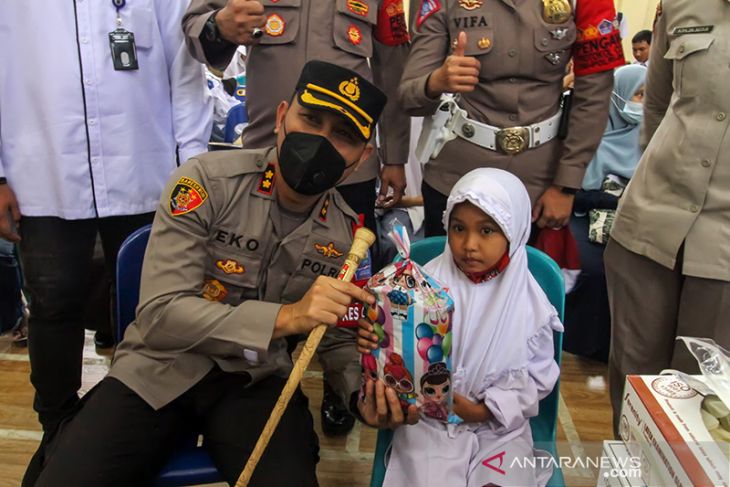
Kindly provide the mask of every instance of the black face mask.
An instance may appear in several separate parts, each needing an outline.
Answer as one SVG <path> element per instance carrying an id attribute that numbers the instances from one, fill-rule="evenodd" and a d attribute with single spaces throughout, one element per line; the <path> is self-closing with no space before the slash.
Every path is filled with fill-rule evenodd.
<path id="1" fill-rule="evenodd" d="M 348 167 L 344 159 L 327 138 L 317 135 L 298 132 L 292 132 L 285 135 L 279 155 L 279 170 L 286 183 L 296 192 L 303 195 L 316 195 L 324 192 L 336 185 Z"/>

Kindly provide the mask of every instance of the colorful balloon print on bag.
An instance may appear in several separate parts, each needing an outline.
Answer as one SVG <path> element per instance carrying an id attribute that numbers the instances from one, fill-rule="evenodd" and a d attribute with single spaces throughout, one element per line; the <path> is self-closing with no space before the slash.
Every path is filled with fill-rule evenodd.
<path id="1" fill-rule="evenodd" d="M 451 413 L 452 398 L 451 375 L 451 349 L 452 341 L 451 322 L 453 311 L 453 301 L 444 288 L 433 278 L 425 274 L 421 267 L 409 259 L 410 243 L 403 225 L 397 224 L 389 234 L 403 260 L 389 265 L 371 278 L 365 287 L 377 297 L 377 303 L 373 306 L 364 306 L 363 317 L 371 323 L 378 338 L 378 347 L 369 354 L 362 357 L 365 381 L 379 379 L 396 391 L 404 410 L 416 403 L 422 415 L 446 422 L 455 417 Z"/>

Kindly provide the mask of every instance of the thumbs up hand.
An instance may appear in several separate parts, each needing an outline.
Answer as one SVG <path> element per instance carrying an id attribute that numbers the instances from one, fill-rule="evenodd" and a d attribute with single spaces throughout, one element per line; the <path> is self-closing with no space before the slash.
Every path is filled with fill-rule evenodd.
<path id="1" fill-rule="evenodd" d="M 480 69 L 480 63 L 475 57 L 467 56 L 464 54 L 467 43 L 467 37 L 466 33 L 462 31 L 458 35 L 452 54 L 448 56 L 440 67 L 433 71 L 427 82 L 426 90 L 429 97 L 435 98 L 446 92 L 453 93 L 472 92 L 479 81 L 478 77 Z"/>

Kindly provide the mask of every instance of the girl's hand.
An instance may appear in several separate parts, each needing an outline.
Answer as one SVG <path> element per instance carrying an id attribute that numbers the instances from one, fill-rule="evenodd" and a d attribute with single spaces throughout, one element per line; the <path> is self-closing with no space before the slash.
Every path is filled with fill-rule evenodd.
<path id="1" fill-rule="evenodd" d="M 459 394 L 455 393 L 453 401 L 453 412 L 466 422 L 469 423 L 485 423 L 494 417 L 485 404 L 474 402 Z"/>
<path id="2" fill-rule="evenodd" d="M 396 392 L 391 388 L 384 385 L 382 381 L 378 380 L 376 381 L 368 380 L 366 383 L 366 393 L 364 399 L 358 401 L 358 409 L 363 420 L 367 424 L 373 427 L 381 429 L 385 428 L 394 429 L 404 424 L 416 424 L 420 418 L 418 410 L 415 405 L 409 405 L 407 415 L 404 415 Z"/>
<path id="3" fill-rule="evenodd" d="M 374 333 L 372 324 L 370 324 L 367 320 L 361 319 L 358 322 L 358 328 L 357 349 L 360 354 L 370 354 L 370 352 L 378 347 L 378 336 Z"/>

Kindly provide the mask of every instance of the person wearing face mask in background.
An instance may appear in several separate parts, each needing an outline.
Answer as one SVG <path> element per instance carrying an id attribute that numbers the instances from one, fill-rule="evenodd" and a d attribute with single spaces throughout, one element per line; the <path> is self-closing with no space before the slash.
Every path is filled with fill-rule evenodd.
<path id="1" fill-rule="evenodd" d="M 660 2 L 653 31 L 640 144 L 646 149 L 619 206 L 605 253 L 605 263 L 612 322 L 609 377 L 615 431 L 619 423 L 622 392 L 627 374 L 656 374 L 667 367 L 693 374 L 699 371 L 696 361 L 676 336 L 709 337 L 725 348 L 730 348 L 730 247 L 727 243 L 730 218 L 730 93 L 727 88 L 730 53 L 730 3 L 726 0 L 673 0 Z"/>
<path id="2" fill-rule="evenodd" d="M 284 336 L 307 333 L 320 323 L 335 325 L 353 299 L 374 304 L 373 296 L 353 284 L 334 279 L 344 262 L 358 218 L 333 188 L 371 155 L 371 136 L 387 97 L 358 73 L 329 63 L 313 61 L 306 64 L 296 86 L 296 97 L 278 104 L 276 120 L 277 146 L 258 150 L 211 152 L 192 159 L 173 173 L 161 197 L 145 255 L 137 315 L 117 349 L 108 377 L 84 397 L 80 409 L 63 423 L 57 434 L 42 444 L 29 466 L 23 485 L 93 485 L 114 486 L 149 485 L 189 425 L 196 425 L 219 472 L 231 484 L 235 483 L 281 391 L 292 366 Z M 315 486 L 318 443 L 305 395 L 297 390 L 254 473 L 250 486 Z M 349 353 L 351 367 L 342 370 L 332 385 L 348 406 L 356 407 L 361 371 L 354 341 L 345 349 L 318 353 Z M 376 411 L 361 407 L 358 412 L 365 421 L 387 427 L 405 421 L 396 395 L 379 388 L 368 404 L 389 404 L 392 414 L 376 416 Z"/>
<path id="3" fill-rule="evenodd" d="M 614 86 L 611 96 L 608 123 L 597 151 L 586 170 L 581 190 L 576 194 L 570 228 L 578 247 L 581 269 L 574 288 L 566 297 L 565 328 L 563 349 L 572 353 L 606 362 L 608 358 L 610 335 L 610 319 L 603 261 L 603 253 L 620 195 L 635 170 L 642 153 L 639 143 L 639 134 L 643 111 L 642 103 L 647 69 L 643 65 L 635 64 L 618 68 L 614 74 Z"/>

